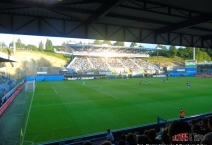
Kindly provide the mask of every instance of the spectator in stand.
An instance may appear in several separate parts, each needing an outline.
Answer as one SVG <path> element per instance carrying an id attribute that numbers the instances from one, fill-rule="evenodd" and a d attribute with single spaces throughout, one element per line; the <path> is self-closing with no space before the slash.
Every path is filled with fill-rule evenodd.
<path id="1" fill-rule="evenodd" d="M 196 124 L 196 122 L 193 118 L 190 122 L 191 127 L 192 126 L 195 126 Z"/>
<path id="2" fill-rule="evenodd" d="M 197 124 L 200 126 L 201 129 L 202 125 L 202 118 L 199 118 L 199 120 Z"/>
<path id="3" fill-rule="evenodd" d="M 208 128 L 208 120 L 209 119 L 205 118 L 203 120 L 202 118 L 202 123 L 201 134 L 204 135 L 212 131 Z"/>
<path id="4" fill-rule="evenodd" d="M 137 140 L 137 144 L 150 144 L 150 140 L 147 136 L 143 134 L 144 135 L 140 135 Z"/>
<path id="5" fill-rule="evenodd" d="M 173 138 L 171 138 L 175 135 L 183 133 L 189 133 L 191 132 L 191 128 L 188 123 L 181 121 L 174 121 L 176 122 L 172 122 L 169 126 L 168 131 L 169 140 L 171 144 L 179 144 L 183 143 L 181 141 L 173 141 Z M 184 143 L 185 143 L 187 142 L 183 142 Z"/>
<path id="6" fill-rule="evenodd" d="M 144 133 L 144 135 L 148 136 L 148 130 L 145 130 Z"/>
<path id="7" fill-rule="evenodd" d="M 93 144 L 89 141 L 86 141 L 82 144 L 85 145 L 91 145 Z"/>
<path id="8" fill-rule="evenodd" d="M 115 145 L 118 145 L 119 143 L 119 137 L 116 137 L 115 141 L 114 142 Z"/>
<path id="9" fill-rule="evenodd" d="M 134 135 L 135 139 L 137 140 L 140 135 L 138 132 L 135 132 Z"/>
<path id="10" fill-rule="evenodd" d="M 201 134 L 201 129 L 199 125 L 195 124 L 195 125 L 191 127 L 191 131 L 192 133 Z"/>
<path id="11" fill-rule="evenodd" d="M 164 128 L 166 129 L 162 130 L 161 139 L 162 137 L 162 143 L 165 144 L 170 144 L 168 133 L 168 128 Z"/>
<path id="12" fill-rule="evenodd" d="M 120 140 L 118 145 L 127 145 L 125 141 L 124 140 Z"/>
<path id="13" fill-rule="evenodd" d="M 212 145 L 212 121 L 212 117 L 208 118 L 208 127 L 211 131 L 211 132 L 210 132 L 205 135 L 204 136 L 201 142 L 201 144 L 203 144 Z"/>
<path id="14" fill-rule="evenodd" d="M 125 143 L 126 144 L 127 144 L 126 135 L 124 134 L 122 134 L 120 140 L 124 141 Z"/>
<path id="15" fill-rule="evenodd" d="M 150 140 L 150 144 L 161 144 L 160 140 L 157 140 L 156 138 L 157 134 L 155 130 L 156 129 L 150 129 L 148 132 L 148 136 Z"/>
<path id="16" fill-rule="evenodd" d="M 100 144 L 102 145 L 111 145 L 113 144 L 109 141 L 105 141 Z"/>
<path id="17" fill-rule="evenodd" d="M 127 135 L 127 139 L 128 145 L 136 145 L 136 140 L 133 133 L 128 133 Z"/>
<path id="18" fill-rule="evenodd" d="M 114 138 L 112 133 L 109 128 L 107 131 L 107 133 L 106 137 L 110 139 L 111 142 L 115 141 L 114 140 Z"/>

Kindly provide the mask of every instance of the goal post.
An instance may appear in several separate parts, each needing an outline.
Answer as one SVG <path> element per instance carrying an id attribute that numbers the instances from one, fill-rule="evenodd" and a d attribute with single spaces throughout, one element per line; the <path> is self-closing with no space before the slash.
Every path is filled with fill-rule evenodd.
<path id="1" fill-rule="evenodd" d="M 36 84 L 35 80 L 31 81 L 27 81 L 25 84 L 25 92 L 34 92 L 35 90 Z"/>

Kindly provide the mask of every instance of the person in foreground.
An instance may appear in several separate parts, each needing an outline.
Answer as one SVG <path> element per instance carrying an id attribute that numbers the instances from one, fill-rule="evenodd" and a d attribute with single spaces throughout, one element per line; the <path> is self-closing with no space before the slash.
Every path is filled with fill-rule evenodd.
<path id="1" fill-rule="evenodd" d="M 107 131 L 107 133 L 106 138 L 107 136 L 108 140 L 109 138 L 112 143 L 114 140 L 114 138 L 112 133 L 109 128 Z"/>
<path id="2" fill-rule="evenodd" d="M 210 132 L 205 135 L 204 136 L 201 142 L 201 144 L 203 144 L 212 145 L 212 119 L 212 115 L 209 119 L 208 117 L 208 127 L 211 131 L 211 132 Z"/>

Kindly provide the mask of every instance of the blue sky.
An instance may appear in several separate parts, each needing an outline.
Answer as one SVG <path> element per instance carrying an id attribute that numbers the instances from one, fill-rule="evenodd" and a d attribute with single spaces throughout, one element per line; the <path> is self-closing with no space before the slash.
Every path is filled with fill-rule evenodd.
<path id="1" fill-rule="evenodd" d="M 28 44 L 30 44 L 38 46 L 38 45 L 42 40 L 43 44 L 45 44 L 47 39 L 50 39 L 52 41 L 53 45 L 60 45 L 64 42 L 69 42 L 70 40 L 72 41 L 86 43 L 95 41 L 92 39 L 84 39 L 70 38 L 54 37 L 35 36 L 23 35 L 14 35 L 14 38 L 16 42 L 18 38 L 22 41 L 21 42 L 27 45 Z M 1 34 L 0 32 L 0 42 L 4 42 L 8 47 L 9 45 L 9 43 L 13 41 L 13 35 L 9 34 Z M 137 43 L 138 47 L 140 44 L 146 48 L 155 48 L 156 46 L 156 44 Z M 131 43 L 132 42 L 125 42 L 125 46 L 129 47 Z M 111 41 L 113 43 L 117 41 Z"/>

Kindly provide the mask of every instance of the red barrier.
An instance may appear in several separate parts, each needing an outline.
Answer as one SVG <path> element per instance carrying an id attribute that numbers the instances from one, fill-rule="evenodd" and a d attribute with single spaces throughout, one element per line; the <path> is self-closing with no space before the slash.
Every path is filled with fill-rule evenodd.
<path id="1" fill-rule="evenodd" d="M 9 106 L 13 101 L 19 93 L 24 87 L 25 84 L 24 84 L 20 86 L 18 90 L 16 90 L 12 96 L 6 101 L 0 109 L 0 116 L 2 116 L 2 115 Z"/>

